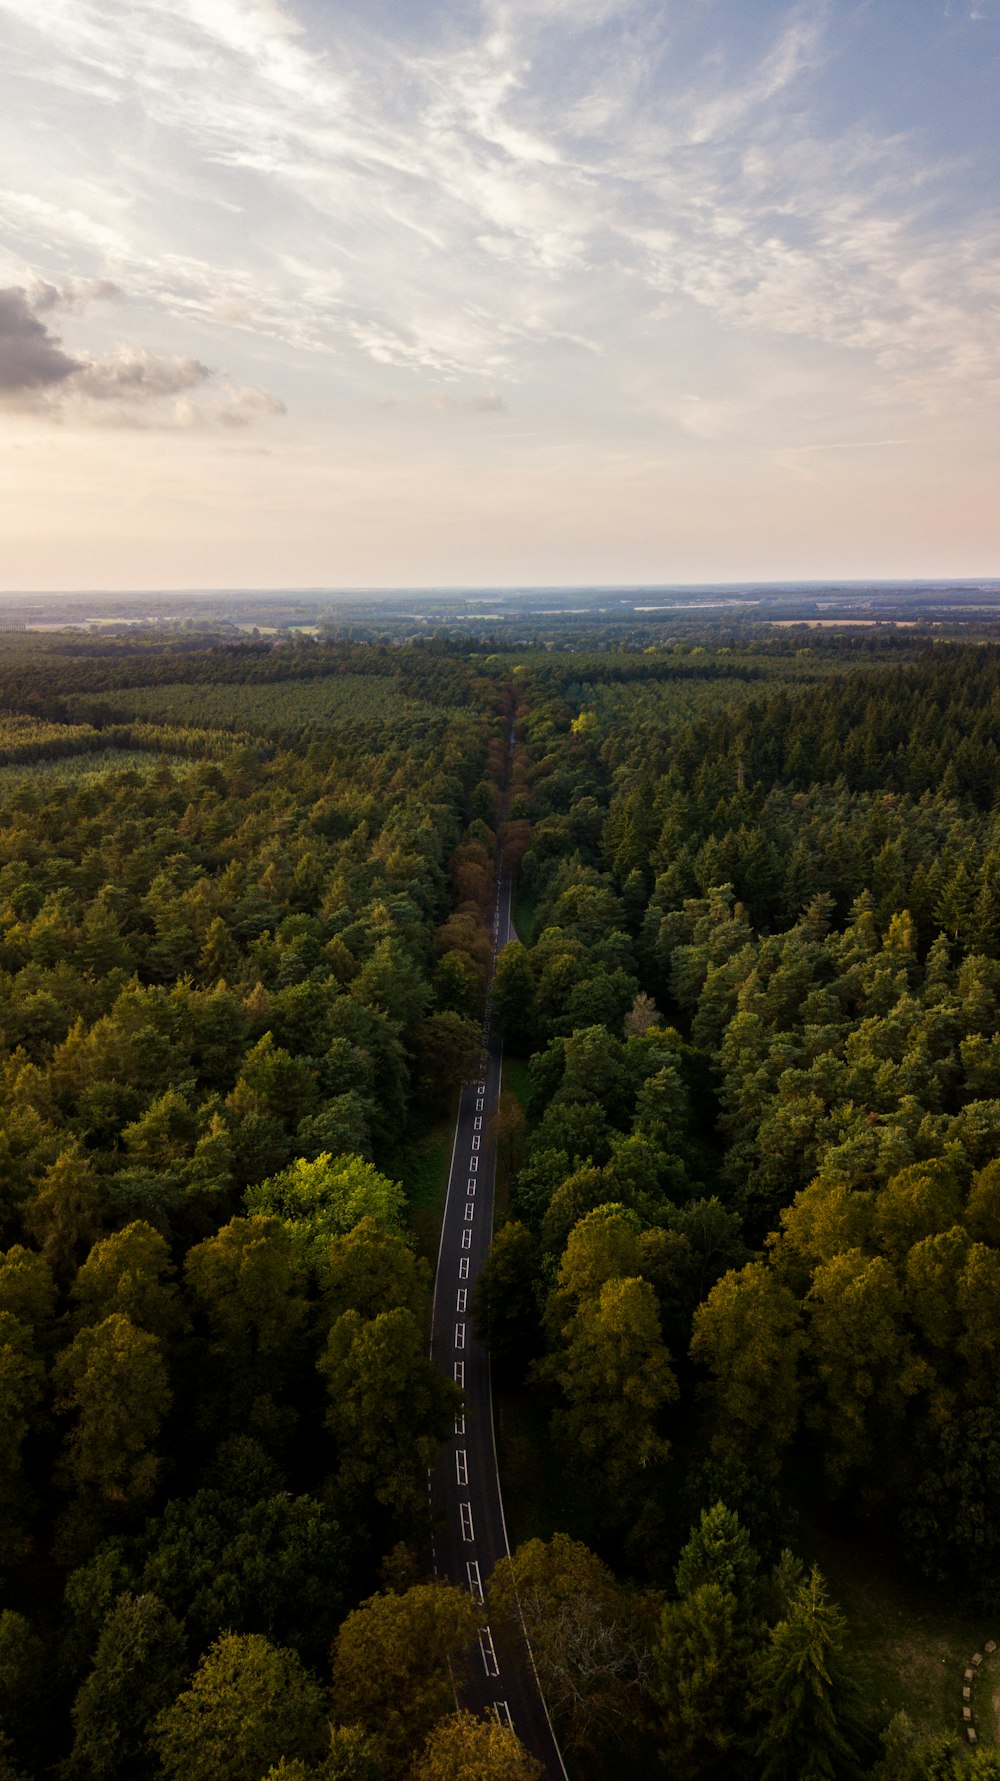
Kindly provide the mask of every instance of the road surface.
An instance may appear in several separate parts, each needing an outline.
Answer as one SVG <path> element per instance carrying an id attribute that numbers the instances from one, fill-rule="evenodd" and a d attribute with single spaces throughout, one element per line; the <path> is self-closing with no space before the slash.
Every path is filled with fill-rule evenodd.
<path id="1" fill-rule="evenodd" d="M 432 1325 L 432 1358 L 465 1389 L 465 1405 L 430 1477 L 431 1502 L 439 1528 L 434 1541 L 435 1574 L 469 1590 L 477 1604 L 495 1564 L 509 1554 L 495 1447 L 489 1356 L 475 1338 L 469 1310 L 472 1292 L 492 1237 L 495 1168 L 490 1129 L 500 1094 L 502 1046 L 491 1025 L 491 1001 L 487 1002 L 478 1075 L 463 1088 L 457 1121 L 437 1267 Z M 566 1781 L 566 1772 L 551 1726 L 523 1628 L 490 1627 L 484 1606 L 478 1646 L 467 1677 L 457 1680 L 461 1705 L 478 1714 L 491 1713 L 513 1729 L 554 1781 Z M 513 934 L 510 918 L 511 878 L 501 873 L 494 913 L 494 959 Z"/>

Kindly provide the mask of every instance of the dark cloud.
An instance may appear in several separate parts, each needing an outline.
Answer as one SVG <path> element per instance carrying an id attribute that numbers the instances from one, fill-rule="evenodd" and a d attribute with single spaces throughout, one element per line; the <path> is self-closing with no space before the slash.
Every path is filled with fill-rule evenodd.
<path id="1" fill-rule="evenodd" d="M 65 352 L 59 340 L 38 317 L 28 292 L 21 287 L 0 288 L 0 391 L 10 394 L 51 390 L 64 383 L 81 369 L 81 362 Z"/>
<path id="2" fill-rule="evenodd" d="M 200 408 L 189 398 L 217 376 L 213 369 L 193 357 L 161 358 L 141 348 L 122 346 L 100 359 L 69 354 L 43 317 L 56 313 L 76 313 L 94 301 L 115 301 L 123 294 L 111 281 L 74 279 L 61 288 L 40 280 L 31 289 L 15 286 L 0 289 L 0 397 L 12 406 L 58 417 L 63 411 L 88 416 L 92 423 L 111 426 L 191 428 L 210 427 L 243 428 L 263 417 L 285 414 L 284 405 L 266 390 L 233 388 L 224 377 L 214 387 L 215 399 Z"/>

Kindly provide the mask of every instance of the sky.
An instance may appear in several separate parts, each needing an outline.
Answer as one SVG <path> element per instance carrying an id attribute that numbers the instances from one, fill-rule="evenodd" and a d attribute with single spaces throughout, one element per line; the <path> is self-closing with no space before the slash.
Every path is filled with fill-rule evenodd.
<path id="1" fill-rule="evenodd" d="M 727 580 L 996 576 L 1000 570 L 1000 0 L 202 0 L 0 0 L 0 590 L 656 583 Z"/>

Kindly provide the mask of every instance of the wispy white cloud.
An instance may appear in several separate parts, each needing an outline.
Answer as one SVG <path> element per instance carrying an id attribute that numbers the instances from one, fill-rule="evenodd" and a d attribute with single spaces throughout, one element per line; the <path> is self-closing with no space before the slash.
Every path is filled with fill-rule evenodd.
<path id="1" fill-rule="evenodd" d="M 434 40 L 378 41 L 345 5 L 327 9 L 327 26 L 274 0 L 79 0 L 0 0 L 14 103 L 7 140 L 8 191 L 0 194 L 0 226 L 12 285 L 33 268 L 65 292 L 72 278 L 109 280 L 175 339 L 179 363 L 203 363 L 214 334 L 248 389 L 304 355 L 341 383 L 390 378 L 495 395 L 545 386 L 555 410 L 570 411 L 590 378 L 597 403 L 629 403 L 686 437 L 723 439 L 765 400 L 751 366 L 743 390 L 722 395 L 706 370 L 697 417 L 679 356 L 697 332 L 703 361 L 724 340 L 744 367 L 789 342 L 832 376 L 845 361 L 864 368 L 864 404 L 875 414 L 898 405 L 931 413 L 982 401 L 999 376 L 994 309 L 1000 290 L 1000 230 L 984 206 L 938 202 L 958 189 L 956 169 L 929 155 L 912 134 L 848 122 L 822 124 L 812 95 L 842 52 L 843 12 L 824 0 L 774 9 L 771 34 L 749 24 L 688 51 L 684 33 L 712 10 L 656 0 L 493 0 L 449 11 Z M 71 105 L 75 129 L 62 139 L 52 121 Z M 164 404 L 193 399 L 178 389 L 156 397 Z"/>

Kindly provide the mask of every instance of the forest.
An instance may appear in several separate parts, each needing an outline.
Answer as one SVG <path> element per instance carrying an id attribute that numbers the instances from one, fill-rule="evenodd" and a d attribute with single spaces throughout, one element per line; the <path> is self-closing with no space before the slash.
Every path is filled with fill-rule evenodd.
<path id="1" fill-rule="evenodd" d="M 486 1584 L 491 1618 L 523 1615 L 570 1776 L 921 1781 L 1000 1773 L 991 1666 L 1000 1614 L 1000 646 L 894 633 L 854 639 L 751 628 L 596 647 L 590 619 L 573 647 L 512 649 L 484 636 L 334 642 L 57 633 L 0 638 L 0 1781 L 529 1781 L 539 1770 L 510 1732 L 456 1711 L 454 1687 L 476 1627 L 469 1597 L 432 1579 L 426 1473 L 461 1401 L 427 1357 L 431 1274 L 427 1187 L 479 1048 L 498 858 L 517 871 L 517 939 L 501 953 L 492 995 L 507 1049 L 496 1141 L 500 1215 L 473 1309 L 494 1364 L 500 1456 L 515 1551 Z M 849 1551 L 908 1612 L 916 1656 L 876 1650 L 850 1588 Z"/>

